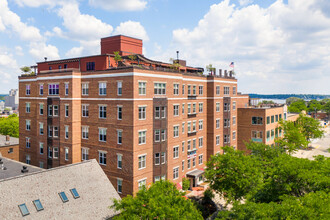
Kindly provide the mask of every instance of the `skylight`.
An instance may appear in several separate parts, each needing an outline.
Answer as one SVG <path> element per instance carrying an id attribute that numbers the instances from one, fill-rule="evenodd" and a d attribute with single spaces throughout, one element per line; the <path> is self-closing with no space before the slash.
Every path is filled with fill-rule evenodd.
<path id="1" fill-rule="evenodd" d="M 71 189 L 70 190 L 72 194 L 75 199 L 80 197 L 80 196 L 75 188 Z"/>
<path id="2" fill-rule="evenodd" d="M 65 193 L 64 192 L 60 192 L 59 195 L 64 203 L 68 201 L 69 201 Z"/>
<path id="3" fill-rule="evenodd" d="M 44 209 L 39 199 L 35 200 L 33 202 L 38 212 L 39 211 L 40 211 Z"/>
<path id="4" fill-rule="evenodd" d="M 20 210 L 23 216 L 29 215 L 30 213 L 26 205 L 24 204 L 26 203 L 19 205 Z"/>

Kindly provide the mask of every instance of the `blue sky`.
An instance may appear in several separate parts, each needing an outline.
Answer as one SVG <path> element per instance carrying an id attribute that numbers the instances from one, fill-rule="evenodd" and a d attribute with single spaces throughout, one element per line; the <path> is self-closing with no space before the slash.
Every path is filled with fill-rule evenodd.
<path id="1" fill-rule="evenodd" d="M 50 60 L 96 54 L 100 53 L 99 42 L 101 37 L 123 34 L 144 39 L 144 54 L 149 58 L 168 62 L 170 58 L 176 56 L 176 51 L 180 50 L 180 58 L 186 59 L 188 65 L 204 67 L 211 62 L 216 68 L 228 69 L 230 62 L 234 61 L 239 85 L 239 90 L 244 93 L 301 93 L 330 94 L 330 0 L 217 0 L 106 0 L 0 0 L 0 78 L 0 93 L 7 93 L 10 88 L 17 88 L 17 77 L 20 73 L 19 67 L 33 65 L 46 57 Z"/>

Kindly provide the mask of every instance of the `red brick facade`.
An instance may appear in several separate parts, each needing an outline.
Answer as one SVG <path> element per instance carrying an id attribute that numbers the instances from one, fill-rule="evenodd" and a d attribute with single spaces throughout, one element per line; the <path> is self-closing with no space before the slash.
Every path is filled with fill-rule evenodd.
<path id="1" fill-rule="evenodd" d="M 164 69 L 164 65 L 156 62 L 150 62 L 142 57 L 140 61 L 140 66 L 129 66 L 118 68 L 111 68 L 115 63 L 111 54 L 98 56 L 60 61 L 55 61 L 39 63 L 37 76 L 19 77 L 20 105 L 20 160 L 25 162 L 27 154 L 31 159 L 31 164 L 38 166 L 42 163 L 44 167 L 52 167 L 79 162 L 83 159 L 96 158 L 115 187 L 119 187 L 117 183 L 122 182 L 122 195 L 132 194 L 138 191 L 139 182 L 149 184 L 161 178 L 169 179 L 179 184 L 186 175 L 193 170 L 205 168 L 207 159 L 213 154 L 220 152 L 220 147 L 226 145 L 237 146 L 237 108 L 246 106 L 248 102 L 248 96 L 237 95 L 237 80 L 232 77 L 207 76 L 192 72 L 199 70 L 191 67 L 180 67 L 180 71 L 174 71 L 170 69 Z M 77 62 L 81 68 L 56 69 L 56 65 L 62 65 Z M 53 130 L 52 134 L 58 130 L 58 137 L 48 137 L 49 127 Z M 87 70 L 87 62 L 95 62 L 94 70 Z M 30 138 L 31 148 L 25 148 L 26 137 Z M 100 88 L 106 84 L 106 94 L 100 94 Z M 106 141 L 100 141 L 100 134 L 106 133 Z M 43 123 L 44 132 L 40 135 L 40 123 Z M 26 120 L 30 120 L 30 130 L 27 130 Z M 122 142 L 118 143 L 118 135 L 121 131 Z M 54 106 L 58 106 L 58 114 L 54 115 Z M 49 106 L 52 106 L 52 116 L 48 115 Z M 40 104 L 43 104 L 43 115 L 40 115 Z M 40 153 L 40 143 L 43 143 L 43 154 Z M 88 151 L 88 158 L 83 158 L 83 153 Z M 48 155 L 48 148 L 53 150 L 52 155 Z M 88 138 L 82 133 L 88 129 Z M 39 94 L 41 84 L 43 88 L 43 94 Z M 49 85 L 52 89 L 54 84 L 55 91 L 49 91 Z M 164 117 L 161 111 L 163 107 L 165 111 Z M 229 119 L 225 127 L 224 119 Z M 121 158 L 121 168 L 117 158 Z M 60 154 L 55 153 L 57 146 Z M 26 92 L 26 88 L 31 88 L 30 92 Z M 106 162 L 101 158 L 105 154 Z M 55 66 L 49 70 L 50 64 Z M 166 133 L 164 140 L 162 131 Z M 88 117 L 85 113 L 88 107 Z M 161 156 L 165 154 L 165 161 Z M 190 123 L 190 132 L 187 131 Z M 30 106 L 29 112 L 26 106 Z"/>

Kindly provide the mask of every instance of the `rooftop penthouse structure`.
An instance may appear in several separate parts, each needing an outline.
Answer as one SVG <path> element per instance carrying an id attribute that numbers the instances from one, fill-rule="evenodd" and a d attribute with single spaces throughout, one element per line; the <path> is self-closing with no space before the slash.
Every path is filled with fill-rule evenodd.
<path id="1" fill-rule="evenodd" d="M 189 177 L 192 187 L 203 182 L 203 170 L 209 157 L 214 154 L 222 152 L 220 147 L 227 145 L 237 146 L 237 108 L 248 106 L 248 96 L 238 94 L 237 79 L 229 72 L 225 71 L 218 74 L 203 74 L 203 68 L 186 66 L 186 61 L 177 59 L 172 64 L 147 59 L 142 53 L 142 40 L 120 35 L 101 39 L 101 55 L 40 62 L 35 67 L 37 75 L 23 75 L 19 77 L 20 107 L 20 160 L 26 162 L 28 157 L 31 164 L 46 168 L 50 168 L 79 162 L 93 158 L 97 160 L 120 195 L 134 194 L 141 186 L 163 179 L 168 179 L 180 186 L 183 177 Z"/>

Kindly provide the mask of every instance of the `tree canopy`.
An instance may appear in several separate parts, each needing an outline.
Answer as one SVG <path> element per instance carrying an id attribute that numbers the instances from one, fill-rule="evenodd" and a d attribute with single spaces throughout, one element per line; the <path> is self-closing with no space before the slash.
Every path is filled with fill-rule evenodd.
<path id="1" fill-rule="evenodd" d="M 203 219 L 201 213 L 197 209 L 191 200 L 187 199 L 184 195 L 184 193 L 179 191 L 174 184 L 168 181 L 160 181 L 153 184 L 148 188 L 143 188 L 139 191 L 135 197 L 129 195 L 121 200 L 114 200 L 114 204 L 113 207 L 118 211 L 122 211 L 120 215 L 114 217 L 114 219 Z"/>
<path id="2" fill-rule="evenodd" d="M 298 113 L 299 113 L 304 110 L 307 110 L 307 107 L 304 100 L 303 99 L 299 99 L 295 101 L 294 101 L 289 105 L 288 110 L 289 112 Z"/>
<path id="3" fill-rule="evenodd" d="M 279 146 L 270 146 L 260 143 L 250 143 L 247 148 L 251 150 L 251 154 L 243 154 L 243 152 L 235 151 L 225 147 L 226 154 L 213 156 L 209 162 L 205 174 L 206 178 L 210 181 L 210 187 L 217 192 L 221 193 L 228 202 L 234 202 L 233 208 L 229 211 L 219 212 L 218 219 L 306 219 L 320 219 L 328 217 L 330 213 L 328 206 L 329 199 L 330 171 L 330 159 L 323 156 L 319 156 L 313 160 L 297 158 L 287 154 L 285 150 Z M 245 204 L 240 203 L 245 199 Z"/>
<path id="4" fill-rule="evenodd" d="M 18 138 L 19 136 L 19 117 L 15 114 L 11 114 L 13 115 L 8 116 L 8 118 L 0 118 L 0 134 L 5 135 L 7 135 Z"/>

